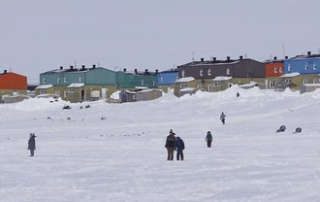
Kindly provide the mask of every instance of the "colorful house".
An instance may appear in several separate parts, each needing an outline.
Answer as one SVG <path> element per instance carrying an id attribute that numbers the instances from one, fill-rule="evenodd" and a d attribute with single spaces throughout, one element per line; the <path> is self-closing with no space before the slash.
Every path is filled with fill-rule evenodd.
<path id="1" fill-rule="evenodd" d="M 232 59 L 228 56 L 226 60 L 218 60 L 215 58 L 205 61 L 202 57 L 200 61 L 195 61 L 179 66 L 178 65 L 179 73 L 179 78 L 189 77 L 193 77 L 197 82 L 197 88 L 203 90 L 211 92 L 213 88 L 213 79 L 221 76 L 228 77 L 232 77 L 232 83 L 238 84 L 240 85 L 252 82 L 256 82 L 260 88 L 265 88 L 265 66 L 263 63 L 250 59 L 244 58 L 240 55 L 239 59 Z"/>
<path id="2" fill-rule="evenodd" d="M 3 97 L 6 96 L 16 96 L 21 94 L 22 95 L 27 95 L 27 77 L 22 75 L 11 72 L 7 72 L 5 69 L 3 73 L 0 73 L 0 102 L 3 102 Z"/>
<path id="3" fill-rule="evenodd" d="M 157 71 L 155 72 L 150 72 L 147 68 L 146 70 L 141 72 L 136 69 L 135 68 L 134 72 L 129 72 L 125 69 L 122 71 L 118 71 L 116 74 L 116 83 L 117 89 L 126 89 L 133 90 L 140 87 L 155 88 L 157 88 Z"/>
<path id="4" fill-rule="evenodd" d="M 284 61 L 285 70 L 285 74 L 291 73 L 293 72 L 297 72 L 301 74 L 302 79 L 301 83 L 304 84 L 312 84 L 319 83 L 320 65 L 320 54 L 311 54 L 311 52 L 308 52 L 307 55 L 299 55 L 297 56 Z"/>
<path id="5" fill-rule="evenodd" d="M 80 68 L 75 68 L 72 66 L 68 69 L 61 68 L 40 74 L 40 85 L 36 89 L 36 95 L 44 94 L 53 94 L 59 96 L 63 99 L 72 102 L 91 101 L 89 100 L 105 99 L 111 95 L 112 93 L 116 91 L 116 72 L 106 69 L 102 67 L 97 67 L 93 64 L 92 68 L 86 68 L 84 65 Z"/>
<path id="6" fill-rule="evenodd" d="M 274 57 L 274 59 L 265 61 L 266 82 L 265 84 L 266 88 L 270 89 L 274 89 L 276 85 L 280 83 L 280 76 L 284 75 L 284 60 L 278 59 L 276 58 L 278 57 Z"/>
<path id="7" fill-rule="evenodd" d="M 174 84 L 179 77 L 179 70 L 176 68 L 172 69 L 170 69 L 165 71 L 159 72 L 159 74 L 157 76 L 158 88 L 165 92 L 168 92 L 169 90 L 174 88 Z"/>
<path id="8" fill-rule="evenodd" d="M 194 93 L 199 89 L 197 88 L 198 84 L 194 77 L 185 77 L 177 80 L 176 81 L 174 85 L 174 95 L 178 96 L 179 97 L 183 96 L 185 94 L 192 94 Z"/>

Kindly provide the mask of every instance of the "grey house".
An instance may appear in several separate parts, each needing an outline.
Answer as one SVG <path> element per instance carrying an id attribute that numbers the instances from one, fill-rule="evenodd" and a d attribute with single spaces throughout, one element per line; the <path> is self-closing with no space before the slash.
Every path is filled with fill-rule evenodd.
<path id="1" fill-rule="evenodd" d="M 240 55 L 239 59 L 232 59 L 228 56 L 226 60 L 217 60 L 215 57 L 211 60 L 204 60 L 202 57 L 200 61 L 195 61 L 179 66 L 178 65 L 179 73 L 179 78 L 190 77 L 195 78 L 198 82 L 198 88 L 207 91 L 211 91 L 213 83 L 212 84 L 212 79 L 223 76 L 224 77 L 232 77 L 232 83 L 241 85 L 255 81 L 259 87 L 264 88 L 265 86 L 265 67 L 264 63 L 250 59 L 241 57 Z"/>

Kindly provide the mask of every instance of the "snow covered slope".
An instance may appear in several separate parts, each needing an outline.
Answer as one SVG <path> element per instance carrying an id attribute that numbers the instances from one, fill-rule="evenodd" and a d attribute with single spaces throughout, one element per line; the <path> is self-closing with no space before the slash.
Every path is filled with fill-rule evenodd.
<path id="1" fill-rule="evenodd" d="M 281 93 L 272 91 L 255 89 L 245 90 L 236 87 L 217 93 L 206 93 L 200 92 L 195 95 L 177 98 L 170 93 L 156 100 L 143 102 L 119 104 L 109 104 L 103 101 L 72 104 L 60 100 L 51 102 L 48 98 L 26 100 L 15 104 L 0 105 L 0 202 L 69 202 L 74 201 L 121 202 L 125 201 L 140 202 L 186 201 L 257 202 L 283 202 L 320 201 L 320 148 L 319 133 L 320 91 L 303 94 L 287 91 Z M 184 161 L 166 161 L 165 139 L 170 129 L 183 139 L 186 145 Z M 31 131 L 36 134 L 37 149 L 33 158 L 28 156 L 27 143 Z M 205 135 L 210 130 L 214 138 L 212 148 L 206 148 Z M 226 115 L 226 125 L 222 125 L 219 119 L 222 110 Z M 282 125 L 286 125 L 287 130 L 283 133 L 274 133 Z M 302 127 L 302 133 L 292 134 L 296 127 Z M 72 110 L 61 110 L 66 103 L 72 106 Z M 236 97 L 236 92 L 240 92 L 240 97 Z"/>

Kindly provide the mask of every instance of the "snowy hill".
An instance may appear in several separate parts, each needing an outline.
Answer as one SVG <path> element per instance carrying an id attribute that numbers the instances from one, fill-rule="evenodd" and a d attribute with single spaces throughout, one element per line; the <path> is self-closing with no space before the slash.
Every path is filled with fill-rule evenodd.
<path id="1" fill-rule="evenodd" d="M 0 202 L 25 202 L 116 201 L 144 202 L 181 201 L 258 202 L 283 201 L 294 202 L 319 201 L 320 175 L 320 152 L 319 129 L 320 91 L 302 94 L 289 91 L 282 92 L 254 89 L 244 90 L 235 86 L 223 92 L 213 93 L 198 92 L 194 95 L 177 98 L 171 94 L 166 94 L 157 100 L 122 104 L 109 104 L 103 101 L 72 104 L 60 100 L 56 101 L 46 98 L 26 100 L 15 104 L 0 105 Z M 186 144 L 185 161 L 166 161 L 167 152 L 164 146 L 166 137 L 171 128 Z M 27 143 L 31 131 L 36 134 L 37 149 L 33 158 L 28 156 Z M 206 148 L 205 135 L 210 130 L 213 135 L 213 148 Z M 222 110 L 226 115 L 226 125 L 222 125 L 219 119 Z M 288 129 L 282 133 L 274 133 L 282 124 Z M 302 127 L 302 133 L 292 134 L 297 127 Z M 72 106 L 71 110 L 61 110 L 65 104 Z M 236 92 L 240 92 L 240 97 L 236 97 Z"/>

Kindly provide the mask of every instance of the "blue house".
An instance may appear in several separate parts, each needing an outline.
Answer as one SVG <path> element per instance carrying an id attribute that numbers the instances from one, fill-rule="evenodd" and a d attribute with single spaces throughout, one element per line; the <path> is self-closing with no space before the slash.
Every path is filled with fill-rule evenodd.
<path id="1" fill-rule="evenodd" d="M 307 55 L 299 55 L 295 57 L 288 59 L 284 61 L 285 70 L 285 74 L 295 72 L 297 72 L 301 74 L 319 74 L 320 72 L 320 54 L 317 54 L 311 55 L 311 51 L 310 53 L 309 51 Z"/>
<path id="2" fill-rule="evenodd" d="M 319 83 L 320 65 L 320 54 L 313 54 L 312 55 L 310 51 L 305 55 L 299 55 L 295 57 L 285 60 L 284 61 L 284 73 L 287 74 L 293 73 L 297 73 L 301 74 L 301 85 L 305 84 L 318 83 Z"/>
<path id="3" fill-rule="evenodd" d="M 175 68 L 174 69 L 170 69 L 165 71 L 160 72 L 157 76 L 158 88 L 162 89 L 164 92 L 168 92 L 169 89 L 173 89 L 175 81 L 178 79 L 179 75 L 179 70 Z"/>

